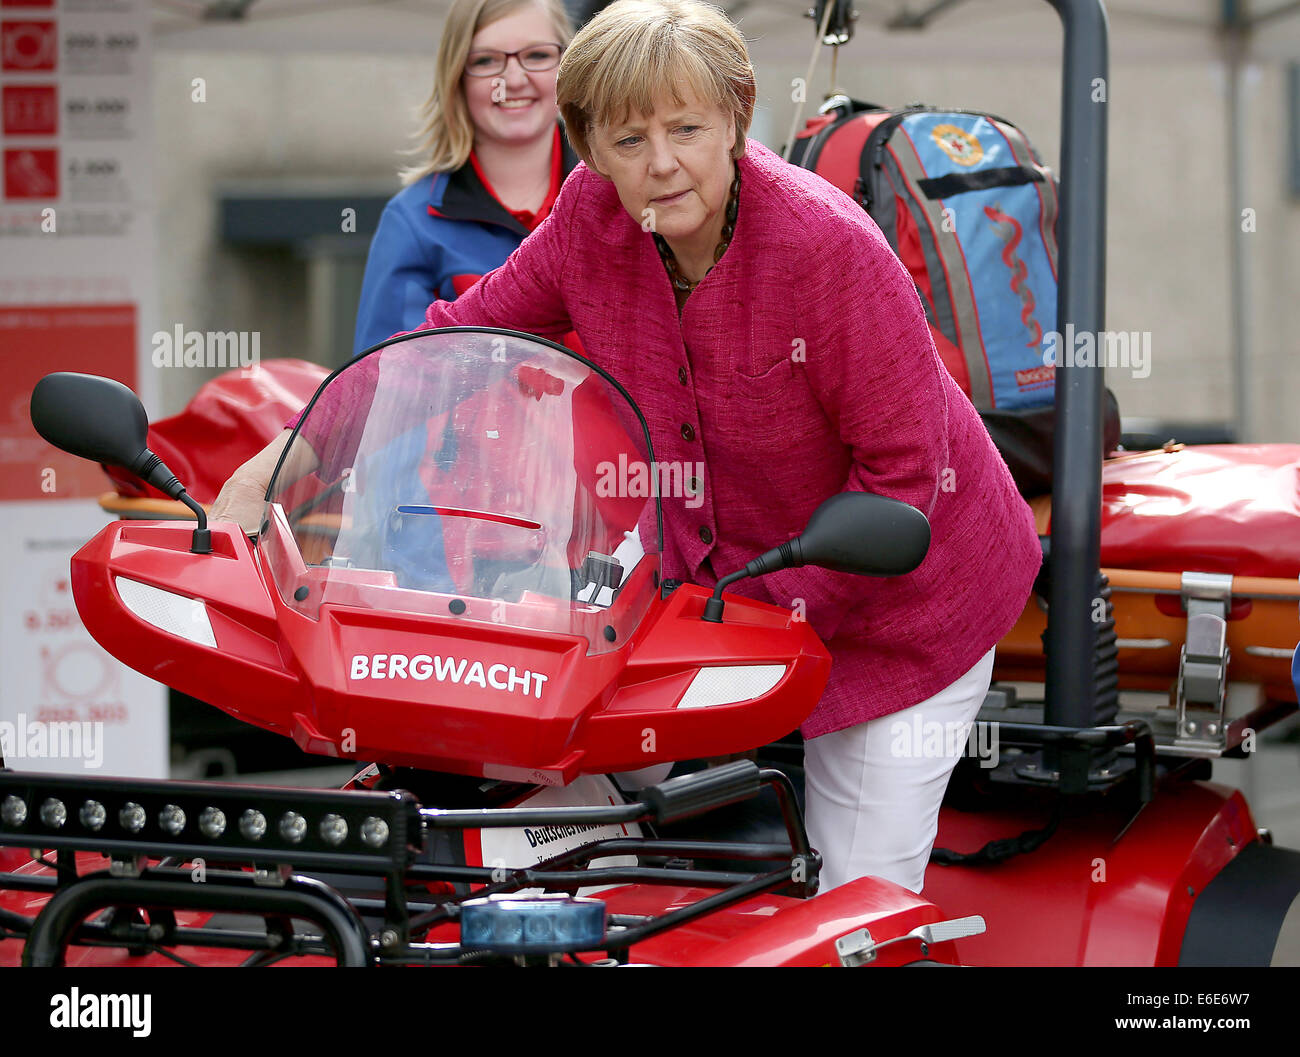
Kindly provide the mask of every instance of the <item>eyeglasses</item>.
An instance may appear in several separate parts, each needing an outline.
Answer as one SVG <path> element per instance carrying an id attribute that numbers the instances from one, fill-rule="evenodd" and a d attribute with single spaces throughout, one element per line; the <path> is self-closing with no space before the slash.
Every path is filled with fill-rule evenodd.
<path id="1" fill-rule="evenodd" d="M 563 50 L 561 45 L 553 43 L 538 43 L 516 52 L 504 52 L 496 50 L 486 50 L 470 52 L 466 61 L 465 72 L 468 76 L 482 77 L 497 76 L 504 72 L 510 58 L 515 57 L 524 71 L 537 72 L 549 70 L 557 65 Z"/>

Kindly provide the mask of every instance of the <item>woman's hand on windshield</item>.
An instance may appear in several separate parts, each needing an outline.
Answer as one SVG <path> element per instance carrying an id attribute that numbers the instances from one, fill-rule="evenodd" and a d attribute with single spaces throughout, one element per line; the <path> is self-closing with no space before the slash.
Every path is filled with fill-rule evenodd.
<path id="1" fill-rule="evenodd" d="M 236 521 L 245 533 L 252 536 L 259 532 L 264 510 L 266 491 L 282 452 L 293 431 L 286 429 L 260 452 L 238 468 L 224 484 L 209 513 L 210 521 Z M 302 457 L 294 457 L 295 469 L 292 479 L 297 479 L 315 468 L 316 460 L 304 441 L 295 446 L 302 449 L 309 465 L 304 469 L 296 464 L 304 461 Z"/>
<path id="2" fill-rule="evenodd" d="M 574 388 L 591 376 L 590 370 L 573 358 L 548 354 L 520 364 L 514 373 L 521 393 L 540 401 L 544 395 L 560 395 L 565 391 L 566 383 Z"/>
<path id="3" fill-rule="evenodd" d="M 544 395 L 558 395 L 564 393 L 565 381 L 540 366 L 521 364 L 517 371 L 517 381 L 520 392 L 524 395 L 540 401 Z"/>

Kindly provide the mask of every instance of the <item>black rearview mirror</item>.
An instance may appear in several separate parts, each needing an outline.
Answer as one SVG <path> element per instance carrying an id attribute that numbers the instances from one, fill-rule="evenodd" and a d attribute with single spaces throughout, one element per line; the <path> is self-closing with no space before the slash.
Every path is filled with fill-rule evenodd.
<path id="1" fill-rule="evenodd" d="M 124 467 L 138 474 L 147 453 L 148 420 L 140 399 L 127 387 L 116 380 L 90 375 L 62 372 L 48 375 L 37 383 L 31 398 L 31 420 L 38 433 L 55 447 L 88 460 Z"/>
<path id="2" fill-rule="evenodd" d="M 919 567 L 928 552 L 931 534 L 928 519 L 920 510 L 896 500 L 863 492 L 845 492 L 830 497 L 815 510 L 802 534 L 748 562 L 744 568 L 722 578 L 706 605 L 703 620 L 720 623 L 723 610 L 722 589 L 741 578 L 761 575 L 781 569 L 813 565 L 836 571 L 879 577 L 904 575 Z"/>
<path id="3" fill-rule="evenodd" d="M 867 493 L 847 492 L 830 497 L 814 512 L 803 534 L 790 541 L 792 559 L 787 566 L 814 565 L 837 571 L 884 577 L 902 575 L 917 569 L 927 554 L 930 541 L 929 521 L 920 510 L 899 501 Z"/>
<path id="4" fill-rule="evenodd" d="M 60 371 L 40 379 L 33 391 L 29 413 L 35 430 L 47 441 L 63 451 L 96 462 L 123 467 L 196 513 L 197 523 L 191 548 L 196 553 L 211 553 L 206 513 L 165 465 L 148 447 L 148 417 L 137 395 L 121 383 L 104 377 Z"/>

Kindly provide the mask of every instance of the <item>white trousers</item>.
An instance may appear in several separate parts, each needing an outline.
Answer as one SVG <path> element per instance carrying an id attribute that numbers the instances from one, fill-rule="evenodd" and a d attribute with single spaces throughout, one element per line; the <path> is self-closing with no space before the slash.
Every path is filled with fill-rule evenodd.
<path id="1" fill-rule="evenodd" d="M 965 749 L 968 733 L 990 686 L 995 652 L 992 648 L 970 671 L 933 696 L 906 709 L 807 741 L 805 747 L 806 817 L 811 845 L 823 856 L 820 891 L 825 891 L 863 876 L 884 877 L 920 894 L 930 853 L 936 838 L 939 808 L 952 771 Z"/>

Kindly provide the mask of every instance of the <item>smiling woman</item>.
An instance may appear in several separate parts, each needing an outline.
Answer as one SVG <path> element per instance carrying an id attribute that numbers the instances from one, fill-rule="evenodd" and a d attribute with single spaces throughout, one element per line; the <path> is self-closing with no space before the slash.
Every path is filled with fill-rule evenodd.
<path id="1" fill-rule="evenodd" d="M 549 213 L 563 180 L 578 162 L 557 121 L 555 89 L 558 63 L 573 30 L 560 0 L 456 0 L 449 11 L 435 64 L 434 87 L 424 106 L 416 163 L 400 174 L 408 186 L 387 204 L 373 240 L 360 299 L 354 346 L 355 353 L 422 322 L 426 306 L 434 299 L 454 300 L 483 274 L 498 266 Z"/>
<path id="2" fill-rule="evenodd" d="M 916 287 L 878 229 L 857 203 L 809 170 L 793 167 L 747 136 L 754 104 L 754 78 L 744 41 L 721 10 L 696 0 L 617 0 L 576 35 L 558 69 L 557 96 L 573 144 L 584 160 L 565 183 L 552 212 L 504 263 L 455 301 L 429 304 L 425 327 L 506 327 L 553 338 L 575 328 L 589 357 L 620 380 L 645 414 L 657 460 L 686 469 L 664 497 L 663 576 L 706 586 L 802 531 L 823 500 L 845 491 L 869 492 L 908 503 L 925 513 L 932 527 L 930 552 L 915 572 L 880 580 L 818 568 L 791 568 L 734 584 L 731 590 L 790 608 L 826 641 L 834 660 L 826 691 L 805 722 L 809 832 L 824 858 L 823 889 L 874 874 L 920 892 L 942 797 L 963 737 L 941 755 L 902 749 L 884 718 L 953 730 L 971 724 L 990 684 L 994 646 L 1020 615 L 1042 558 L 1032 517 L 974 408 L 945 370 L 934 348 Z M 279 440 L 226 486 L 258 499 L 222 510 L 256 525 Z"/>

